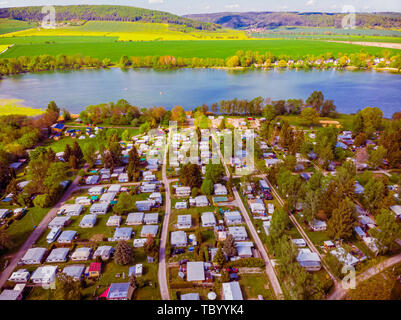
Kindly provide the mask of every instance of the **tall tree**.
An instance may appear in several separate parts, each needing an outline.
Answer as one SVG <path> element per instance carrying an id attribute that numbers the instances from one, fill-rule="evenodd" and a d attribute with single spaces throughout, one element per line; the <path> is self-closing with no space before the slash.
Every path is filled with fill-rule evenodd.
<path id="1" fill-rule="evenodd" d="M 114 205 L 113 210 L 114 213 L 120 215 L 124 215 L 134 211 L 136 207 L 135 202 L 133 196 L 129 195 L 128 193 L 124 192 L 119 197 L 117 204 Z"/>
<path id="2" fill-rule="evenodd" d="M 60 273 L 57 279 L 57 283 L 58 285 L 56 286 L 57 290 L 60 290 L 63 298 L 63 300 L 80 300 L 82 297 L 82 285 L 81 281 L 78 281 L 74 279 L 75 278 L 64 273 Z"/>
<path id="3" fill-rule="evenodd" d="M 233 236 L 230 234 L 229 234 L 224 242 L 223 247 L 224 252 L 228 257 L 232 257 L 237 256 L 238 252 Z"/>
<path id="4" fill-rule="evenodd" d="M 223 266 L 226 260 L 225 256 L 224 255 L 223 250 L 220 248 L 219 247 L 214 257 L 213 258 L 213 262 L 221 267 L 222 266 Z"/>
<path id="5" fill-rule="evenodd" d="M 355 225 L 355 206 L 347 199 L 345 199 L 339 203 L 338 208 L 334 209 L 332 213 L 331 217 L 328 221 L 327 226 L 327 231 L 328 235 L 336 240 L 342 239 L 346 240 L 352 237 L 353 228 Z"/>
<path id="6" fill-rule="evenodd" d="M 206 167 L 205 179 L 211 180 L 214 184 L 218 183 L 223 176 L 224 176 L 225 172 L 223 165 L 220 163 L 218 164 L 208 164 Z"/>
<path id="7" fill-rule="evenodd" d="M 323 93 L 320 91 L 314 91 L 308 98 L 305 102 L 309 105 L 319 113 L 320 113 L 320 109 L 323 104 L 324 98 Z"/>
<path id="8" fill-rule="evenodd" d="M 154 238 L 150 235 L 148 235 L 147 240 L 144 246 L 144 250 L 146 255 L 150 257 L 157 258 L 159 253 L 159 248 Z"/>
<path id="9" fill-rule="evenodd" d="M 60 109 L 54 101 L 50 101 L 47 107 L 47 111 L 56 112 L 58 114 L 60 113 Z"/>
<path id="10" fill-rule="evenodd" d="M 200 169 L 198 165 L 189 163 L 181 167 L 179 179 L 182 184 L 186 186 L 188 186 L 192 188 L 195 187 L 199 188 L 201 186 L 202 182 L 202 174 Z"/>
<path id="11" fill-rule="evenodd" d="M 130 181 L 132 181 L 138 169 L 140 164 L 140 160 L 139 155 L 135 146 L 133 146 L 129 153 L 129 157 L 127 171 L 128 176 Z"/>
<path id="12" fill-rule="evenodd" d="M 116 264 L 122 265 L 126 265 L 132 262 L 133 260 L 133 251 L 129 244 L 125 241 L 123 240 L 118 242 L 114 256 L 114 260 Z"/>
<path id="13" fill-rule="evenodd" d="M 397 219 L 393 213 L 382 208 L 382 212 L 376 217 L 377 229 L 371 229 L 370 233 L 376 238 L 378 243 L 378 247 L 381 253 L 385 253 L 389 251 L 393 251 L 398 245 L 395 241 L 401 238 L 401 227 L 397 220 Z"/>
<path id="14" fill-rule="evenodd" d="M 13 242 L 11 238 L 5 229 L 0 229 L 0 250 L 3 250 L 11 248 L 13 246 Z"/>
<path id="15" fill-rule="evenodd" d="M 374 169 L 375 167 L 375 169 L 383 165 L 383 161 L 387 153 L 387 150 L 382 146 L 378 146 L 378 148 L 377 149 L 372 151 L 369 158 L 369 162 Z"/>

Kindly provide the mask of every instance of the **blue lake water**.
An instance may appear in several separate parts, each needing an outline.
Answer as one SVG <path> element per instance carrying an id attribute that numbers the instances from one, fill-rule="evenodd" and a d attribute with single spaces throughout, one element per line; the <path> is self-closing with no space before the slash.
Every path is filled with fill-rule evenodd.
<path id="1" fill-rule="evenodd" d="M 64 72 L 49 72 L 11 76 L 0 80 L 0 98 L 14 98 L 24 100 L 25 105 L 44 109 L 50 100 L 55 100 L 59 107 L 65 107 L 73 113 L 78 113 L 88 105 L 114 101 L 123 98 L 140 107 L 163 106 L 170 109 L 175 105 L 182 105 L 187 110 L 205 103 L 209 105 L 224 99 L 251 99 L 260 96 L 274 100 L 279 99 L 300 98 L 305 99 L 315 90 L 321 90 L 326 98 L 334 100 L 339 112 L 353 113 L 367 106 L 382 108 L 385 117 L 391 117 L 394 112 L 401 111 L 401 75 L 371 71 L 361 72 L 327 70 L 299 71 L 295 70 L 283 71 L 274 70 L 237 72 L 213 69 L 182 69 L 171 71 L 159 71 L 145 69 L 122 71 L 116 67 L 109 70 L 87 70 Z"/>

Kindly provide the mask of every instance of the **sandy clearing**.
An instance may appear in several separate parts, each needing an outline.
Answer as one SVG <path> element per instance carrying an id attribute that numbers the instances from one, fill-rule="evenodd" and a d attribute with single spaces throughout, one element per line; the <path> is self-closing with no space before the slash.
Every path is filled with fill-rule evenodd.
<path id="1" fill-rule="evenodd" d="M 327 42 L 330 42 L 343 43 L 360 45 L 365 46 L 372 46 L 386 48 L 397 49 L 401 49 L 401 43 L 394 43 L 376 42 L 362 42 L 344 41 L 333 41 L 331 40 Z"/>

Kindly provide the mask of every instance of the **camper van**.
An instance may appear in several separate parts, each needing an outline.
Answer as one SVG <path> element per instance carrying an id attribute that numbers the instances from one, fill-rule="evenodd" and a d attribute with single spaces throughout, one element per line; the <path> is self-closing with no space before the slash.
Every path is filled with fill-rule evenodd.
<path id="1" fill-rule="evenodd" d="M 48 235 L 46 239 L 48 243 L 51 243 L 55 241 L 60 234 L 61 232 L 61 228 L 52 228 Z"/>

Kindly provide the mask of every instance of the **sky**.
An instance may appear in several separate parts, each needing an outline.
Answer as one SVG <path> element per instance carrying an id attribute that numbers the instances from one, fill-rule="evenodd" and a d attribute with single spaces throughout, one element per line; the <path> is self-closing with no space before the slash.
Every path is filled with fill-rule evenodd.
<path id="1" fill-rule="evenodd" d="M 401 0 L 346 0 L 342 1 L 332 0 L 231 0 L 107 0 L 6 0 L 0 0 L 0 7 L 29 6 L 54 5 L 93 4 L 126 5 L 165 11 L 180 15 L 195 13 L 234 12 L 259 11 L 273 11 L 328 12 L 386 12 L 390 11 L 401 12 Z"/>

